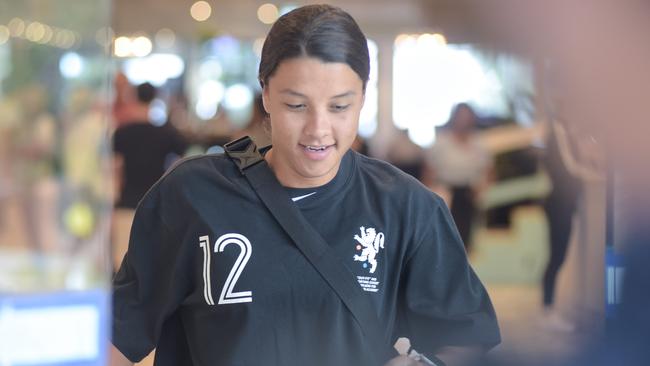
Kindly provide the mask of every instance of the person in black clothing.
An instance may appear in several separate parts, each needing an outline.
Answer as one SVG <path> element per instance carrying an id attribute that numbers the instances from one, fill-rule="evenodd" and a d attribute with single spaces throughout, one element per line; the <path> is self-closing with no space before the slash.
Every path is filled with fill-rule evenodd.
<path id="1" fill-rule="evenodd" d="M 340 273 L 352 283 L 351 291 L 367 300 L 383 334 L 375 335 L 393 343 L 398 336 L 408 336 L 415 349 L 431 358 L 436 356 L 450 366 L 463 364 L 501 341 L 495 314 L 486 291 L 468 263 L 458 232 L 443 201 L 413 178 L 385 162 L 369 158 L 350 150 L 356 135 L 369 72 L 367 40 L 352 17 L 339 8 L 326 5 L 312 5 L 295 9 L 279 18 L 272 27 L 263 46 L 259 72 L 265 110 L 269 113 L 272 146 L 261 150 L 273 176 L 287 193 L 285 204 L 293 205 L 325 240 L 328 251 L 347 270 Z M 141 359 L 156 347 L 155 365 L 160 365 L 379 366 L 375 357 L 388 366 L 414 366 L 422 363 L 408 356 L 390 357 L 369 343 L 365 328 L 285 232 L 232 161 L 220 153 L 184 159 L 155 184 L 137 208 L 128 252 L 114 280 L 112 365 L 128 365 Z"/>
<path id="2" fill-rule="evenodd" d="M 113 136 L 114 166 L 114 173 L 116 181 L 116 196 L 113 237 L 113 261 L 117 270 L 125 251 L 134 211 L 138 203 L 149 189 L 164 173 L 167 168 L 184 154 L 187 144 L 183 138 L 173 127 L 168 125 L 156 126 L 150 122 L 148 116 L 149 106 L 156 96 L 156 88 L 149 83 L 143 83 L 136 88 L 138 104 L 135 108 L 136 119 L 125 123 L 118 127 Z"/>

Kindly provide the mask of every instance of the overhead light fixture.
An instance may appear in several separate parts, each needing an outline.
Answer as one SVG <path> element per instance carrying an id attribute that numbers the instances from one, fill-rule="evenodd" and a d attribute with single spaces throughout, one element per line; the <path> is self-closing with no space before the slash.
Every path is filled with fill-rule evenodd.
<path id="1" fill-rule="evenodd" d="M 259 7 L 257 12 L 258 18 L 262 23 L 266 24 L 270 24 L 274 23 L 277 19 L 279 15 L 279 10 L 275 5 L 270 3 L 266 3 Z"/>
<path id="2" fill-rule="evenodd" d="M 193 19 L 200 22 L 207 20 L 211 14 L 211 7 L 209 3 L 205 1 L 197 1 L 191 6 L 190 13 Z"/>
<path id="3" fill-rule="evenodd" d="M 147 37 L 143 36 L 139 36 L 132 40 L 131 43 L 133 55 L 137 57 L 142 57 L 146 56 L 150 54 L 152 50 L 152 44 L 151 40 Z"/>

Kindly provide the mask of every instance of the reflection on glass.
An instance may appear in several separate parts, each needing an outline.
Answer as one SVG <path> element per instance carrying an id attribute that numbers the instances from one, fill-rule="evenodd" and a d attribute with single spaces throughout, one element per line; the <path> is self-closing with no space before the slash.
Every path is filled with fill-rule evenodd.
<path id="1" fill-rule="evenodd" d="M 81 290 L 107 287 L 109 275 L 106 251 L 111 199 L 106 114 L 108 59 L 103 47 L 96 39 L 101 26 L 105 33 L 108 23 L 108 0 L 58 1 L 56 5 L 33 0 L 4 2 L 0 7 L 0 294 L 29 293 L 50 290 Z"/>

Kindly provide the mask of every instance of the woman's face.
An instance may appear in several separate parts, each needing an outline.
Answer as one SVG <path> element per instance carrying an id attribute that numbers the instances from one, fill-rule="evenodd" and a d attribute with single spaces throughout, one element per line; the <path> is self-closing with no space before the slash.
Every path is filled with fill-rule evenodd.
<path id="1" fill-rule="evenodd" d="M 475 116 L 472 110 L 465 107 L 459 107 L 456 113 L 456 115 L 452 125 L 453 130 L 459 132 L 471 132 L 475 126 Z"/>
<path id="2" fill-rule="evenodd" d="M 267 158 L 277 177 L 284 186 L 299 188 L 314 187 L 325 184 L 335 177 L 343 155 L 347 152 L 356 136 L 360 112 L 364 102 L 363 83 L 357 74 L 345 63 L 325 63 L 316 58 L 302 57 L 285 60 L 279 65 L 264 87 L 263 98 L 265 109 L 270 114 L 272 147 Z"/>

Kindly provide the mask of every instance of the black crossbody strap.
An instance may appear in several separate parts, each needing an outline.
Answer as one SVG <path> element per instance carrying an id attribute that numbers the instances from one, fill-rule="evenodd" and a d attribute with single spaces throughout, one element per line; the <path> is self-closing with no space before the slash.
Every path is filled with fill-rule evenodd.
<path id="1" fill-rule="evenodd" d="M 381 327 L 374 306 L 355 280 L 353 274 L 331 250 L 323 238 L 304 217 L 277 179 L 251 139 L 246 137 L 228 143 L 225 147 L 226 154 L 233 160 L 267 208 L 303 254 L 340 298 L 358 323 L 368 341 L 375 352 L 377 365 L 381 365 L 391 358 L 397 356 L 397 352 L 384 336 L 385 332 Z"/>

